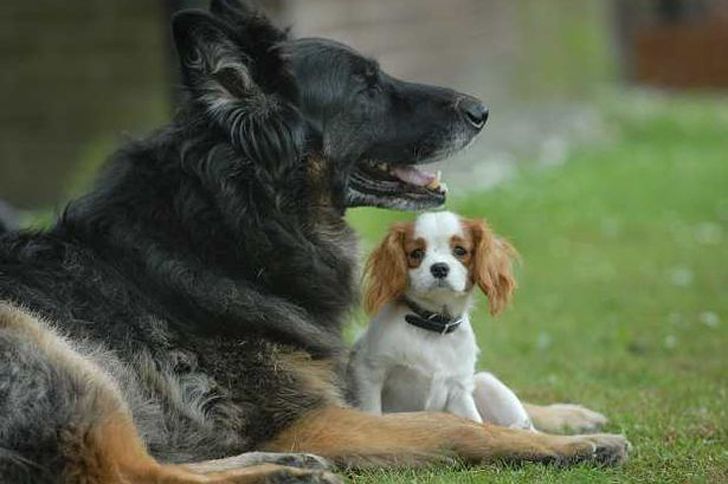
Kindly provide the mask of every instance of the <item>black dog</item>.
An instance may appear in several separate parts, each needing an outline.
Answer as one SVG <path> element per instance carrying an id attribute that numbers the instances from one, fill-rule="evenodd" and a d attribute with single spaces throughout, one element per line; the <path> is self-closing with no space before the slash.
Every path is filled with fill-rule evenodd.
<path id="1" fill-rule="evenodd" d="M 211 12 L 189 11 L 175 17 L 174 30 L 189 101 L 171 124 L 149 138 L 125 147 L 114 156 L 92 192 L 70 204 L 50 231 L 10 233 L 0 238 L 0 481 L 163 482 L 209 482 L 254 482 L 281 477 L 335 480 L 329 473 L 268 465 L 243 467 L 266 461 L 305 466 L 321 463 L 312 457 L 251 454 L 228 458 L 252 450 L 315 452 L 344 466 L 417 464 L 456 454 L 471 463 L 498 458 L 514 460 L 623 460 L 627 442 L 617 435 L 558 437 L 483 426 L 448 415 L 414 414 L 373 417 L 347 407 L 340 328 L 355 298 L 355 237 L 342 218 L 347 208 L 360 205 L 412 209 L 440 206 L 446 197 L 429 175 L 413 166 L 451 154 L 466 145 L 484 125 L 488 112 L 478 100 L 446 89 L 408 83 L 386 76 L 374 63 L 345 46 L 327 40 L 290 40 L 258 13 L 231 0 L 213 0 Z M 229 458 L 186 466 L 158 462 L 180 463 Z"/>

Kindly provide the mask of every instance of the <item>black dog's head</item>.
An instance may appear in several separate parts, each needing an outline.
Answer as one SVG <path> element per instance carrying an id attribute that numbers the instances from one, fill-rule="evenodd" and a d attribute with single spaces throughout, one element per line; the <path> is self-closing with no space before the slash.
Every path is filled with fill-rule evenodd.
<path id="1" fill-rule="evenodd" d="M 402 209 L 422 209 L 443 205 L 446 191 L 434 175 L 415 166 L 442 159 L 465 147 L 484 126 L 489 112 L 478 99 L 447 89 L 402 81 L 383 73 L 376 63 L 343 44 L 323 39 L 291 40 L 254 9 L 235 0 L 212 0 L 211 13 L 196 11 L 183 12 L 175 17 L 174 30 L 185 82 L 192 94 L 193 103 L 217 128 L 218 136 L 226 137 L 241 154 L 275 171 L 293 163 L 304 163 L 314 152 L 329 163 L 328 183 L 341 191 L 335 198 L 343 206 L 373 206 Z"/>
<path id="2" fill-rule="evenodd" d="M 448 89 L 403 81 L 388 75 L 380 69 L 377 63 L 342 44 L 324 39 L 301 39 L 292 43 L 294 73 L 301 93 L 300 109 L 322 135 L 325 155 L 336 160 L 346 160 L 353 164 L 348 181 L 348 201 L 350 205 L 370 205 L 404 209 L 417 209 L 440 205 L 445 201 L 445 192 L 437 183 L 433 175 L 419 169 L 415 165 L 429 163 L 444 158 L 465 147 L 484 126 L 489 111 L 475 98 Z"/>

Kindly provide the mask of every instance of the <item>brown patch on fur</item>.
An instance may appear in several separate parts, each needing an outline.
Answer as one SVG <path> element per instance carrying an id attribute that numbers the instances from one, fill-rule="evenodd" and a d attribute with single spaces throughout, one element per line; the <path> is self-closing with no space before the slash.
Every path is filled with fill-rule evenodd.
<path id="1" fill-rule="evenodd" d="M 55 332 L 47 322 L 26 309 L 14 306 L 4 302 L 0 302 L 0 328 L 9 329 L 32 341 L 46 356 L 51 364 L 61 367 L 67 372 L 87 381 L 89 385 L 98 391 L 92 398 L 108 403 L 116 401 L 117 407 L 123 407 L 121 394 L 115 382 L 100 368 L 77 352 L 67 340 Z"/>
<path id="2" fill-rule="evenodd" d="M 335 368 L 336 364 L 333 360 L 325 359 L 314 360 L 308 353 L 298 351 L 280 355 L 277 361 L 280 366 L 284 371 L 296 375 L 308 393 L 314 394 L 322 396 L 325 402 L 332 405 L 343 405 L 344 399 L 340 391 L 340 385 L 336 385 Z"/>
<path id="3" fill-rule="evenodd" d="M 307 157 L 307 171 L 311 192 L 314 196 L 311 204 L 321 207 L 328 207 L 332 206 L 332 202 L 331 193 L 329 188 L 330 164 L 323 156 L 316 154 L 312 154 Z"/>
<path id="4" fill-rule="evenodd" d="M 470 269 L 472 264 L 471 262 L 473 255 L 473 243 L 471 231 L 466 230 L 464 236 L 455 235 L 451 236 L 449 245 L 453 254 L 462 264 Z M 466 250 L 465 255 L 459 256 L 454 253 L 455 248 L 459 246 Z"/>
<path id="5" fill-rule="evenodd" d="M 472 282 L 478 285 L 483 292 L 488 298 L 490 314 L 495 315 L 500 314 L 510 301 L 517 286 L 513 273 L 512 264 L 513 260 L 518 258 L 518 254 L 514 247 L 504 239 L 496 237 L 484 220 L 463 219 L 463 225 L 466 236 L 462 241 L 470 247 L 468 251 L 470 255 L 467 261 L 469 265 Z"/>
<path id="6" fill-rule="evenodd" d="M 64 477 L 66 482 L 78 482 L 106 484 L 113 483 L 130 483 L 147 484 L 158 483 L 181 484 L 212 483 L 216 484 L 231 483 L 249 484 L 281 481 L 286 482 L 307 478 L 317 478 L 316 482 L 339 482 L 335 476 L 320 470 L 306 470 L 270 464 L 264 464 L 218 472 L 200 473 L 194 472 L 184 465 L 161 465 L 148 454 L 129 415 L 122 413 L 111 415 L 85 435 L 80 443 L 79 452 L 69 457 L 68 471 Z"/>
<path id="7" fill-rule="evenodd" d="M 12 331 L 33 342 L 46 356 L 48 362 L 77 381 L 84 390 L 76 396 L 76 408 L 67 425 L 58 434 L 64 465 L 64 474 L 58 478 L 63 482 L 95 484 L 208 483 L 260 483 L 278 479 L 316 476 L 322 482 L 336 482 L 337 478 L 321 471 L 309 471 L 274 465 L 264 465 L 207 474 L 196 473 L 181 465 L 162 465 L 149 455 L 115 382 L 93 362 L 74 350 L 70 343 L 54 332 L 49 324 L 25 309 L 0 302 L 0 328 Z M 330 367 L 319 366 L 315 363 L 300 366 L 299 373 L 305 374 L 314 389 L 317 380 L 331 374 Z"/>
<path id="8" fill-rule="evenodd" d="M 152 477 L 159 474 L 161 466 L 147 453 L 138 435 L 131 418 L 127 413 L 109 409 L 109 413 L 102 415 L 100 422 L 92 423 L 90 428 L 77 427 L 66 430 L 62 438 L 66 465 L 64 480 L 69 482 L 109 483 L 126 482 L 152 482 Z M 100 413 L 104 409 L 95 409 Z"/>
<path id="9" fill-rule="evenodd" d="M 397 223 L 391 227 L 388 234 L 381 243 L 372 253 L 367 260 L 364 271 L 365 279 L 364 299 L 363 303 L 365 311 L 369 314 L 373 314 L 380 310 L 383 305 L 392 300 L 399 298 L 406 290 L 407 282 L 407 272 L 409 265 L 406 249 L 406 243 L 413 251 L 415 242 L 412 240 L 414 227 L 413 223 Z"/>
<path id="10" fill-rule="evenodd" d="M 394 467 L 422 465 L 454 457 L 460 458 L 470 463 L 492 462 L 497 460 L 530 461 L 569 460 L 591 456 L 595 447 L 586 436 L 556 436 L 478 423 L 449 414 L 421 412 L 413 413 L 395 413 L 376 416 L 351 409 L 331 406 L 310 413 L 265 445 L 264 450 L 282 452 L 308 452 L 320 455 L 342 466 L 350 468 L 362 468 L 375 466 Z"/>
<path id="11" fill-rule="evenodd" d="M 411 224 L 404 236 L 403 247 L 403 255 L 407 261 L 407 265 L 409 269 L 415 269 L 419 267 L 423 261 L 424 255 L 427 249 L 427 244 L 424 238 L 419 237 L 415 239 L 412 226 Z M 420 252 L 420 257 L 415 257 L 416 250 Z"/>

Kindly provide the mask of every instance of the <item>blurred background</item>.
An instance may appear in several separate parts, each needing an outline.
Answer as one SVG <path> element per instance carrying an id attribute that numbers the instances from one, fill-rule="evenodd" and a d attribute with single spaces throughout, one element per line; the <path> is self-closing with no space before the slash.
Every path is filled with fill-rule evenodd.
<path id="1" fill-rule="evenodd" d="M 492 186 L 511 175 L 517 162 L 527 158 L 546 165 L 561 163 L 573 145 L 607 136 L 596 102 L 605 89 L 635 86 L 667 88 L 671 90 L 728 88 L 728 2 L 721 0 L 486 0 L 262 0 L 263 7 L 282 25 L 292 27 L 295 36 L 325 36 L 343 41 L 380 60 L 385 69 L 404 78 L 451 86 L 482 98 L 491 108 L 491 121 L 475 147 L 451 165 L 449 183 L 471 189 Z M 92 170 L 124 137 L 141 135 L 168 119 L 174 108 L 176 71 L 174 50 L 170 42 L 168 17 L 181 7 L 205 7 L 205 0 L 93 0 L 60 2 L 53 0 L 22 1 L 4 0 L 0 6 L 0 195 L 21 208 L 57 206 L 84 187 Z"/>
<path id="2" fill-rule="evenodd" d="M 444 179 L 451 188 L 448 207 L 470 217 L 487 217 L 497 232 L 511 239 L 523 256 L 515 305 L 495 322 L 488 317 L 481 301 L 473 321 L 483 350 L 480 366 L 492 370 L 528 401 L 577 401 L 610 415 L 610 431 L 626 432 L 636 449 L 631 463 L 623 469 L 599 470 L 578 467 L 567 472 L 540 466 L 493 470 L 487 480 L 509 482 L 728 482 L 728 244 L 728 0 L 261 0 L 264 8 L 281 26 L 291 26 L 294 36 L 323 36 L 340 40 L 379 60 L 386 71 L 406 79 L 446 85 L 482 98 L 492 111 L 486 128 L 472 148 L 444 162 Z M 3 0 L 0 4 L 0 214 L 8 211 L 2 199 L 21 209 L 24 222 L 47 223 L 50 214 L 88 187 L 98 166 L 125 139 L 141 136 L 168 120 L 175 108 L 179 85 L 168 19 L 175 9 L 206 4 L 195 0 Z M 363 236 L 363 254 L 382 237 L 388 223 L 412 215 L 364 208 L 350 211 L 348 218 Z M 463 476 L 446 469 L 426 474 L 376 474 L 358 477 L 357 482 L 462 482 Z M 362 326 L 368 319 L 359 312 L 353 318 Z M 482 482 L 477 470 L 467 482 Z"/>

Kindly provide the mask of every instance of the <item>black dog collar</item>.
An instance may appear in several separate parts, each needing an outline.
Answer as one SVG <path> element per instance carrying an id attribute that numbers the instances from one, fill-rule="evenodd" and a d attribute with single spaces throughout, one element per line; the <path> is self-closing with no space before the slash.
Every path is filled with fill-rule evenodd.
<path id="1" fill-rule="evenodd" d="M 414 314 L 405 314 L 405 321 L 414 326 L 430 331 L 438 333 L 442 335 L 454 332 L 461 324 L 463 320 L 463 316 L 453 317 L 448 314 L 437 313 L 426 310 L 408 299 L 404 299 L 404 302 Z"/>

